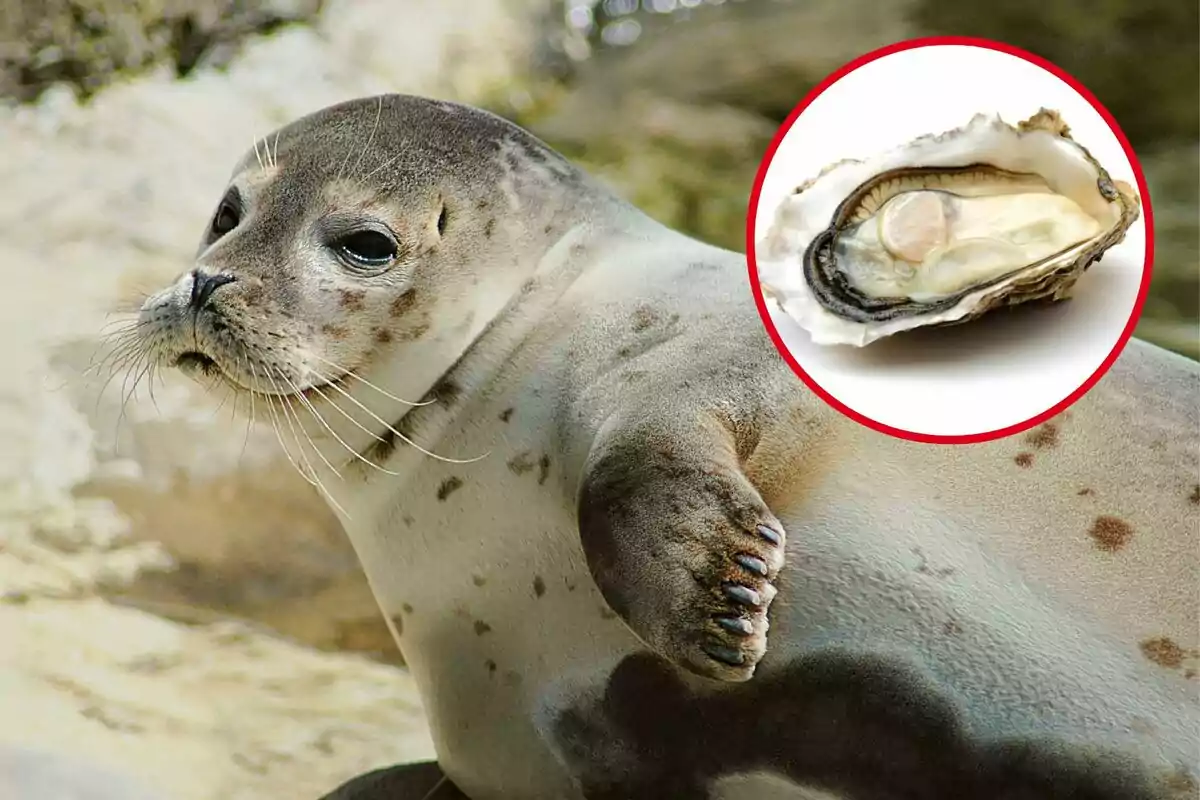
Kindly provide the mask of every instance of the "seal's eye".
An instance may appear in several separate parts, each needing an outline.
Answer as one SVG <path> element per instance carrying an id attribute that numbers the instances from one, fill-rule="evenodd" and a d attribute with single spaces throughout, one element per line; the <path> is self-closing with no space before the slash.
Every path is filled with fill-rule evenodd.
<path id="1" fill-rule="evenodd" d="M 387 266 L 399 256 L 395 242 L 385 234 L 374 231 L 360 231 L 343 236 L 335 242 L 334 247 L 350 264 L 361 267 L 378 268 Z"/>
<path id="2" fill-rule="evenodd" d="M 238 210 L 234 205 L 227 201 L 223 201 L 217 211 L 213 219 L 211 226 L 211 231 L 214 237 L 218 238 L 232 231 L 240 223 L 240 215 Z"/>

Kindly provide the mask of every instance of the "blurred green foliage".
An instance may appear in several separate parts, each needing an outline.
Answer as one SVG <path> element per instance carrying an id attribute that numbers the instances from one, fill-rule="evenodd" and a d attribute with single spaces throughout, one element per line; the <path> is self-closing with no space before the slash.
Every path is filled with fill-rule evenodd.
<path id="1" fill-rule="evenodd" d="M 576 125 L 544 124 L 544 114 L 523 121 L 613 183 L 650 214 L 699 238 L 733 249 L 744 249 L 745 207 L 758 163 L 772 134 L 798 101 L 826 75 L 863 52 L 905 38 L 929 35 L 975 36 L 1006 42 L 1050 60 L 1084 84 L 1109 110 L 1132 143 L 1146 174 L 1154 217 L 1155 253 L 1153 281 L 1138 335 L 1193 358 L 1200 358 L 1200 10 L 1192 0 L 898 0 L 863 5 L 851 0 L 696 0 L 692 1 L 568 0 L 559 3 L 564 27 L 584 43 L 590 57 L 564 58 L 555 71 L 557 80 L 590 98 L 564 113 L 587 120 Z M 654 98 L 667 107 L 686 103 L 692 112 L 673 128 L 644 122 Z M 694 130 L 728 128 L 729 117 L 740 115 L 741 139 L 724 130 L 707 140 Z M 588 109 L 605 102 L 605 114 L 621 121 L 599 124 Z M 623 101 L 634 93 L 643 96 L 639 105 Z M 614 26 L 622 26 L 620 37 L 605 35 Z M 640 35 L 629 38 L 634 22 Z M 605 85 L 601 93 L 587 84 Z"/>
<path id="2" fill-rule="evenodd" d="M 1200 4 L 1186 0 L 1006 0 L 997 3 L 974 0 L 923 0 L 912 19 L 926 33 L 978 36 L 1006 42 L 1048 59 L 1084 83 L 1112 113 L 1135 147 L 1153 147 L 1172 141 L 1195 142 L 1200 134 L 1200 54 L 1197 43 L 1200 32 Z"/>

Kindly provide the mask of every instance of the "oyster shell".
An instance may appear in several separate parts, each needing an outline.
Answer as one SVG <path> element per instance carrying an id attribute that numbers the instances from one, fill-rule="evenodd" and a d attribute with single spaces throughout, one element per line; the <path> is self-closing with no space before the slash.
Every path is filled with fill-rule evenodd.
<path id="1" fill-rule="evenodd" d="M 978 114 L 965 126 L 936 136 L 925 136 L 865 161 L 839 161 L 799 187 L 781 204 L 769 233 L 757 250 L 761 286 L 820 344 L 863 345 L 907 329 L 963 323 L 998 307 L 1038 300 L 1062 301 L 1088 266 L 1121 241 L 1140 213 L 1140 200 L 1131 186 L 1117 181 L 1075 140 L 1057 112 L 1045 109 L 1014 127 L 997 118 Z"/>

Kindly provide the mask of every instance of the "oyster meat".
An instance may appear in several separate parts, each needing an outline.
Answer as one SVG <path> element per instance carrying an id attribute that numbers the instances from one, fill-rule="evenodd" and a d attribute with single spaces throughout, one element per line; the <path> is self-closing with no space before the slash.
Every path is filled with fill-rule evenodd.
<path id="1" fill-rule="evenodd" d="M 911 328 L 967 322 L 995 308 L 1031 301 L 1065 299 L 1081 274 L 1108 249 L 1121 241 L 1140 213 L 1140 200 L 1131 186 L 1113 179 L 1085 148 L 1072 139 L 1058 112 L 1043 109 L 1014 128 L 997 117 L 977 115 L 964 127 L 936 136 L 925 136 L 869 160 L 837 162 L 798 188 L 781 204 L 768 235 L 756 250 L 761 286 L 820 344 L 850 344 L 859 346 Z"/>

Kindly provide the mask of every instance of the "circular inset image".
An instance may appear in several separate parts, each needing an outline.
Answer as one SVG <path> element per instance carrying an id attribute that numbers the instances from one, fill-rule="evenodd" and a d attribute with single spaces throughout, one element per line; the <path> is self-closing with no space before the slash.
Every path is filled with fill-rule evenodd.
<path id="1" fill-rule="evenodd" d="M 947 443 L 981 442 L 1020 432 L 1058 413 L 1084 394 L 1114 362 L 1135 328 L 1149 283 L 1152 254 L 1150 201 L 1137 159 L 1111 116 L 1086 89 L 1053 65 L 1007 45 L 974 39 L 940 38 L 904 42 L 869 54 L 833 74 L 800 103 L 779 131 L 758 172 L 746 227 L 751 282 L 766 329 L 797 374 L 830 404 L 868 427 L 910 440 Z"/>

